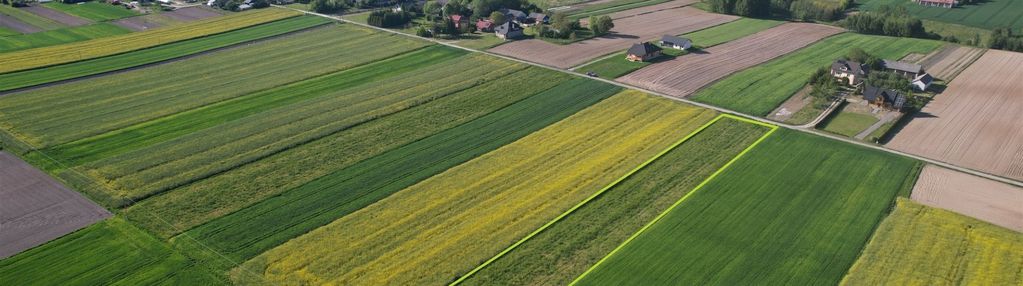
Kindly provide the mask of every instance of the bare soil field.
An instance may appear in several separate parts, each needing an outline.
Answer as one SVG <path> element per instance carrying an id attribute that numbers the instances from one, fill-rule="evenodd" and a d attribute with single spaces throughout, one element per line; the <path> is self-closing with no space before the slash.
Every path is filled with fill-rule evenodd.
<path id="1" fill-rule="evenodd" d="M 0 26 L 8 28 L 17 32 L 24 33 L 33 33 L 43 31 L 42 29 L 28 24 L 18 20 L 8 15 L 0 13 Z"/>
<path id="2" fill-rule="evenodd" d="M 1023 54 L 989 49 L 985 54 L 962 73 L 939 95 L 912 118 L 910 122 L 896 134 L 887 146 L 894 149 L 1017 180 L 1023 180 L 1023 111 L 1023 60 Z"/>
<path id="3" fill-rule="evenodd" d="M 535 39 L 522 40 L 511 42 L 491 49 L 488 51 L 559 68 L 570 68 L 587 62 L 595 58 L 615 52 L 628 49 L 633 43 L 657 38 L 664 34 L 682 34 L 729 22 L 739 18 L 734 16 L 709 13 L 689 7 L 674 9 L 669 9 L 616 20 L 611 34 L 566 45 L 558 45 Z M 646 9 L 646 7 L 636 9 Z"/>
<path id="4" fill-rule="evenodd" d="M 182 8 L 169 12 L 165 12 L 161 14 L 175 20 L 186 22 L 189 22 L 213 17 L 220 16 L 221 14 L 203 6 L 194 6 L 190 7 Z"/>
<path id="5" fill-rule="evenodd" d="M 1023 232 L 1023 188 L 931 165 L 927 165 L 923 170 L 912 192 L 911 199 L 919 203 L 933 207 L 945 209 L 982 220 L 1017 231 Z"/>
<path id="6" fill-rule="evenodd" d="M 70 190 L 44 173 L 36 169 L 15 156 L 5 152 L 0 152 L 0 259 L 8 257 L 74 231 L 111 216 L 107 210 L 97 205 L 78 193 Z"/>
<path id="7" fill-rule="evenodd" d="M 949 82 L 984 54 L 985 49 L 961 46 L 959 45 L 946 45 L 944 48 L 920 59 L 918 63 L 925 67 L 926 71 L 936 78 L 941 79 Z"/>
<path id="8" fill-rule="evenodd" d="M 164 21 L 154 21 L 152 17 L 157 15 L 145 15 L 139 16 L 125 18 L 112 21 L 113 24 L 126 28 L 133 31 L 141 31 L 160 27 L 164 26 Z"/>
<path id="9" fill-rule="evenodd" d="M 842 32 L 842 29 L 825 25 L 801 23 L 786 23 L 734 41 L 712 47 L 701 52 L 697 52 L 678 57 L 674 59 L 656 63 L 650 65 L 617 79 L 622 82 L 680 97 L 691 95 L 704 86 L 733 73 L 756 65 L 786 54 L 829 36 Z"/>
<path id="10" fill-rule="evenodd" d="M 68 26 L 81 26 L 91 24 L 92 22 L 86 19 L 75 16 L 41 6 L 33 5 L 28 7 L 20 8 L 21 9 L 40 16 Z"/>
<path id="11" fill-rule="evenodd" d="M 158 14 L 143 15 L 139 16 L 125 18 L 113 21 L 113 23 L 122 27 L 135 31 L 139 31 L 151 29 L 177 23 L 189 22 L 223 15 L 204 6 L 192 6 Z"/>

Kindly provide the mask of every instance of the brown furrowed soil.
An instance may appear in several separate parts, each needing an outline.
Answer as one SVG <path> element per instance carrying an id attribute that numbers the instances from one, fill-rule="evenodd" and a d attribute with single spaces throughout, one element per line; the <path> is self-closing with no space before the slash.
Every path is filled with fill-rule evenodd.
<path id="1" fill-rule="evenodd" d="M 679 8 L 684 7 L 699 2 L 696 0 L 676 0 L 668 2 L 647 6 L 607 14 L 614 20 L 650 13 L 663 10 Z M 615 0 L 606 1 L 603 0 L 599 1 L 589 2 L 576 6 L 581 7 L 600 4 L 613 1 Z M 587 27 L 589 19 L 585 17 L 579 20 L 582 27 Z"/>
<path id="2" fill-rule="evenodd" d="M 55 10 L 41 6 L 33 5 L 28 7 L 18 8 L 23 10 L 68 26 L 81 26 L 91 24 L 92 21 Z"/>
<path id="3" fill-rule="evenodd" d="M 829 36 L 842 32 L 842 29 L 826 25 L 799 23 L 787 23 L 740 39 L 665 61 L 652 64 L 617 79 L 622 82 L 680 97 L 691 95 L 701 88 L 721 78 L 791 52 Z"/>
<path id="4" fill-rule="evenodd" d="M 933 77 L 947 81 L 950 81 L 984 54 L 985 49 L 954 45 L 946 45 L 945 48 L 933 53 L 922 59 L 919 62 Z"/>
<path id="5" fill-rule="evenodd" d="M 44 173 L 36 169 L 15 156 L 5 152 L 0 152 L 0 260 L 52 240 L 106 218 L 111 215 L 108 211 L 92 202 L 80 194 L 70 190 Z"/>
<path id="6" fill-rule="evenodd" d="M 135 31 L 140 31 L 183 22 L 190 22 L 223 15 L 209 8 L 205 8 L 205 6 L 194 6 L 177 9 L 172 11 L 159 13 L 125 18 L 113 21 L 113 23 L 122 27 Z"/>
<path id="7" fill-rule="evenodd" d="M 17 32 L 25 34 L 39 32 L 44 30 L 42 29 L 23 22 L 5 14 L 0 13 L 0 27 L 8 28 Z"/>
<path id="8" fill-rule="evenodd" d="M 1023 54 L 989 49 L 984 55 L 957 77 L 946 90 L 923 108 L 886 146 L 890 148 L 1017 180 L 1023 180 L 1023 102 Z"/>
<path id="9" fill-rule="evenodd" d="M 204 8 L 204 6 L 193 6 L 191 7 L 181 8 L 173 11 L 167 12 L 160 14 L 175 20 L 186 22 L 194 21 L 213 17 L 222 15 L 208 8 Z"/>
<path id="10" fill-rule="evenodd" d="M 1017 231 L 1023 232 L 1023 188 L 1021 188 L 995 181 L 931 165 L 927 165 L 923 170 L 912 192 L 911 199 L 925 205 L 945 209 L 982 220 Z"/>
<path id="11" fill-rule="evenodd" d="M 492 52 L 550 66 L 561 68 L 568 68 L 576 66 L 601 56 L 627 49 L 634 43 L 657 38 L 665 34 L 677 35 L 686 33 L 732 21 L 739 18 L 734 16 L 709 13 L 689 7 L 674 9 L 669 9 L 616 20 L 611 34 L 566 45 L 559 45 L 536 39 L 520 40 L 501 45 L 489 50 Z M 637 9 L 648 9 L 645 7 Z"/>

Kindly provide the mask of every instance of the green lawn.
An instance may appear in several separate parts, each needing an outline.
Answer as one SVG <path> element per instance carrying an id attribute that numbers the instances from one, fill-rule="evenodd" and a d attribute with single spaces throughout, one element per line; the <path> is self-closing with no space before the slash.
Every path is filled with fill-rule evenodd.
<path id="1" fill-rule="evenodd" d="M 780 129 L 687 199 L 607 258 L 579 281 L 580 285 L 836 285 L 855 261 L 880 220 L 888 213 L 896 196 L 908 194 L 913 184 L 919 162 L 895 155 L 795 131 Z"/>
<path id="2" fill-rule="evenodd" d="M 331 22 L 321 17 L 309 16 L 302 16 L 272 22 L 205 37 L 182 41 L 131 52 L 43 68 L 23 71 L 0 74 L 0 91 L 14 89 L 85 76 L 128 68 L 135 66 L 172 59 L 196 53 L 308 28 L 325 24 Z"/>
<path id="3" fill-rule="evenodd" d="M 0 280 L 21 285 L 227 285 L 226 281 L 191 261 L 186 257 L 172 250 L 165 242 L 161 241 L 119 218 L 111 218 L 6 259 L 0 260 Z"/>
<path id="4" fill-rule="evenodd" d="M 692 96 L 693 100 L 750 114 L 762 116 L 766 115 L 806 85 L 811 74 L 818 69 L 828 67 L 834 60 L 846 56 L 851 49 L 858 47 L 876 56 L 887 59 L 899 59 L 910 53 L 919 53 L 926 54 L 943 45 L 943 42 L 928 40 L 865 35 L 850 33 L 844 33 L 831 37 L 789 54 L 760 65 L 738 72 L 707 87 Z"/>
<path id="5" fill-rule="evenodd" d="M 567 285 L 595 262 L 606 255 L 644 225 L 687 193 L 768 131 L 765 127 L 727 118 L 723 118 L 702 131 L 615 186 L 603 193 L 533 237 L 521 244 L 505 255 L 464 281 L 462 285 Z"/>
<path id="6" fill-rule="evenodd" d="M 847 111 L 843 108 L 833 112 L 836 114 L 833 114 L 818 127 L 821 129 L 833 133 L 849 137 L 853 137 L 865 130 L 872 125 L 880 120 L 871 115 Z"/>
<path id="7" fill-rule="evenodd" d="M 979 4 L 961 5 L 954 8 L 926 7 L 910 1 L 898 0 L 858 0 L 859 8 L 863 10 L 873 10 L 885 5 L 893 5 L 902 6 L 908 9 L 910 14 L 918 18 L 987 29 L 1002 27 L 1008 27 L 1018 30 L 1023 28 L 1023 1 L 1015 0 L 984 0 Z"/>
<path id="8" fill-rule="evenodd" d="M 133 31 L 110 23 L 98 23 L 85 26 L 64 28 L 34 33 L 28 34 L 19 34 L 0 37 L 0 52 L 6 52 L 61 44 L 80 41 L 109 36 L 129 33 Z"/>
<path id="9" fill-rule="evenodd" d="M 62 24 L 44 17 L 7 5 L 0 5 L 0 14 L 8 16 L 25 23 L 39 28 L 43 30 L 49 30 L 61 28 L 66 26 Z"/>
<path id="10" fill-rule="evenodd" d="M 583 73 L 591 72 L 595 72 L 599 78 L 613 79 L 627 74 L 656 62 L 666 61 L 685 54 L 688 52 L 670 48 L 664 48 L 662 51 L 663 55 L 650 62 L 635 62 L 626 60 L 626 56 L 625 52 L 620 52 L 599 60 L 583 66 L 576 68 L 575 71 Z"/>
<path id="11" fill-rule="evenodd" d="M 66 4 L 58 2 L 51 2 L 43 4 L 43 6 L 72 15 L 99 22 L 119 19 L 140 15 L 132 10 L 126 9 L 119 5 L 113 5 L 96 1 L 84 2 L 76 4 Z"/>
<path id="12" fill-rule="evenodd" d="M 683 35 L 681 36 L 691 39 L 694 45 L 699 47 L 706 48 L 737 39 L 786 23 L 784 21 L 770 20 L 747 18 L 743 18 L 738 20 Z"/>

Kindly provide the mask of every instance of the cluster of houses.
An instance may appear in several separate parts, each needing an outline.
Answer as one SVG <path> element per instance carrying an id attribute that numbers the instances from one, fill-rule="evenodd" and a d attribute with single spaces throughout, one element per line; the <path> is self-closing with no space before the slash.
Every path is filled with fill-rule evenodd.
<path id="1" fill-rule="evenodd" d="M 548 24 L 550 19 L 546 14 L 533 12 L 528 14 L 522 11 L 511 9 L 500 9 L 499 12 L 505 15 L 507 20 L 504 24 L 497 25 L 489 19 L 481 18 L 475 24 L 476 29 L 481 32 L 494 32 L 496 36 L 502 39 L 516 39 L 524 36 L 524 27 L 540 24 Z M 456 23 L 456 27 L 460 27 L 468 24 L 468 18 L 460 15 L 450 15 L 451 19 Z"/>
<path id="2" fill-rule="evenodd" d="M 919 5 L 933 7 L 951 8 L 955 7 L 959 2 L 955 0 L 915 0 L 913 1 L 919 4 Z"/>
<path id="3" fill-rule="evenodd" d="M 637 62 L 648 62 L 662 55 L 662 47 L 680 50 L 686 50 L 692 48 L 692 41 L 689 39 L 668 35 L 664 35 L 659 42 L 660 47 L 649 42 L 643 42 L 634 44 L 626 51 L 626 60 Z"/>
<path id="4" fill-rule="evenodd" d="M 885 70 L 893 72 L 909 80 L 914 89 L 921 91 L 925 91 L 930 85 L 934 81 L 933 77 L 924 71 L 921 65 L 897 61 L 883 60 L 882 65 Z M 906 96 L 893 89 L 885 89 L 868 85 L 865 85 L 862 92 L 863 98 L 875 106 L 882 108 L 898 110 L 902 108 L 906 102 Z M 843 60 L 837 60 L 831 65 L 830 74 L 834 77 L 848 82 L 849 85 L 858 86 L 866 79 L 870 72 L 869 66 L 858 62 Z"/>

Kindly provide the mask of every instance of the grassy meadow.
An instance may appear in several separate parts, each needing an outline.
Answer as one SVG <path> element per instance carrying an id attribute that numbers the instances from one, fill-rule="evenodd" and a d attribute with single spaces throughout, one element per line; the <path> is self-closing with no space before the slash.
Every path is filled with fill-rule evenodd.
<path id="1" fill-rule="evenodd" d="M 847 111 L 843 108 L 834 111 L 832 115 L 827 119 L 820 123 L 819 128 L 825 131 L 849 137 L 853 137 L 862 132 L 880 120 L 872 115 L 855 112 Z"/>

